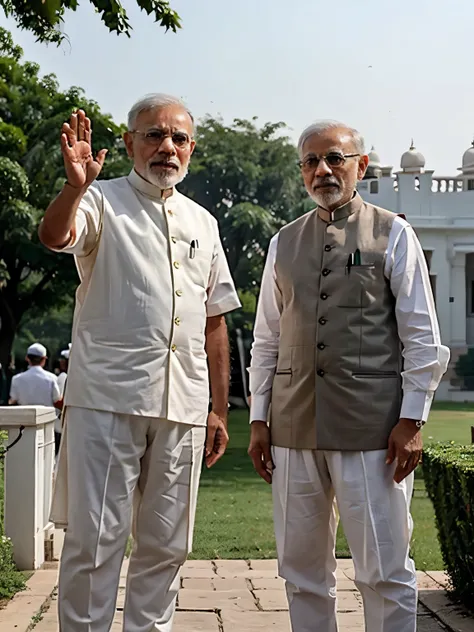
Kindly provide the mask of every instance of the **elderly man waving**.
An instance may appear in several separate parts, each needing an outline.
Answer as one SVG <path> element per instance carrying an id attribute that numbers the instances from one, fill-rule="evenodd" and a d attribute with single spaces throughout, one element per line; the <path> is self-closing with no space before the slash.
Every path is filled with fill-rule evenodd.
<path id="1" fill-rule="evenodd" d="M 203 450 L 209 467 L 225 452 L 228 437 L 226 428 L 229 374 L 228 339 L 224 314 L 240 306 L 220 240 L 216 220 L 203 208 L 177 192 L 175 186 L 185 177 L 194 145 L 192 116 L 179 99 L 156 93 L 141 100 L 130 110 L 124 141 L 135 166 L 127 177 L 94 183 L 106 158 L 104 149 L 92 157 L 90 120 L 79 110 L 63 128 L 61 142 L 67 179 L 61 192 L 48 208 L 40 228 L 41 241 L 51 249 L 74 254 L 81 281 L 77 297 L 65 400 L 65 432 L 59 461 L 53 521 L 67 525 L 59 582 L 59 619 L 62 632 L 109 632 L 114 616 L 120 571 L 131 526 L 132 500 L 135 494 L 135 546 L 130 560 L 123 625 L 126 632 L 170 632 L 179 584 L 179 570 L 190 550 Z M 64 487 L 67 469 L 67 507 L 62 510 L 58 491 Z M 212 410 L 208 416 L 209 391 L 208 364 L 212 397 Z"/>
<path id="2" fill-rule="evenodd" d="M 250 452 L 257 472 L 273 486 L 275 528 L 280 571 L 286 582 L 293 632 L 336 632 L 336 564 L 334 552 L 336 527 L 334 497 L 352 554 L 357 584 L 363 599 L 367 632 L 415 632 L 417 595 L 415 569 L 408 552 L 412 526 L 410 507 L 414 471 L 420 459 L 422 444 L 420 429 L 427 419 L 432 399 L 449 360 L 449 350 L 442 346 L 424 254 L 413 230 L 405 220 L 391 212 L 363 202 L 356 190 L 357 180 L 363 178 L 368 162 L 361 134 L 341 123 L 323 121 L 304 130 L 299 142 L 302 175 L 308 192 L 319 207 L 281 229 L 270 245 L 259 300 L 252 354 L 250 391 L 252 395 Z M 266 424 L 270 405 L 270 429 Z"/>

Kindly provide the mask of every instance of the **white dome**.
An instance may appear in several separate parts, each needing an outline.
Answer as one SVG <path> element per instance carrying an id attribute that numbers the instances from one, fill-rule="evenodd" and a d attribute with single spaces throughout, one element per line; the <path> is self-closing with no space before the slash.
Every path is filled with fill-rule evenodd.
<path id="1" fill-rule="evenodd" d="M 462 164 L 461 171 L 474 171 L 474 140 L 472 146 L 464 152 L 462 160 Z"/>
<path id="2" fill-rule="evenodd" d="M 412 143 L 410 149 L 403 154 L 401 158 L 401 166 L 402 170 L 409 172 L 419 172 L 424 168 L 425 164 L 425 159 L 423 155 L 415 149 L 412 139 Z"/>
<path id="3" fill-rule="evenodd" d="M 370 152 L 368 155 L 369 160 L 369 164 L 372 166 L 380 166 L 381 162 L 380 158 L 378 154 L 375 150 L 374 146 L 373 145 Z"/>

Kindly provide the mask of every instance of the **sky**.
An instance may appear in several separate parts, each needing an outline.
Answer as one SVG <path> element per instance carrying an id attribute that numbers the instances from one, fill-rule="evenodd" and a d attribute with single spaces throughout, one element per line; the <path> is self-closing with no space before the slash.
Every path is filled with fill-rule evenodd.
<path id="1" fill-rule="evenodd" d="M 122 0 L 133 27 L 132 38 L 109 33 L 87 0 L 80 0 L 79 11 L 66 13 L 64 29 L 69 39 L 59 47 L 35 43 L 33 35 L 20 31 L 1 14 L 0 25 L 12 31 L 16 42 L 24 48 L 25 58 L 40 63 L 42 73 L 55 73 L 62 88 L 78 85 L 118 122 L 125 122 L 127 112 L 135 100 L 149 92 L 164 92 L 184 98 L 197 119 L 207 114 L 221 116 L 228 124 L 235 118 L 258 117 L 259 123 L 283 121 L 289 126 L 288 135 L 296 141 L 302 129 L 318 118 L 339 119 L 363 132 L 369 147 L 374 144 L 383 164 L 399 168 L 401 154 L 410 147 L 411 139 L 426 158 L 426 167 L 441 175 L 455 175 L 463 154 L 474 138 L 473 24 L 474 4 L 471 0 L 403 0 L 392 2 L 376 0 L 339 0 L 335 2 L 316 0 L 169 0 L 181 16 L 183 28 L 178 34 L 167 33 L 139 10 L 134 0 Z"/>

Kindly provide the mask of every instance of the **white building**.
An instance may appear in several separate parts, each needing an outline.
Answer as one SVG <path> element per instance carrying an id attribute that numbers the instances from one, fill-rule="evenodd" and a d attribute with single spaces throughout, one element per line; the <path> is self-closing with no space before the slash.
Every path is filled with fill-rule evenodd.
<path id="1" fill-rule="evenodd" d="M 446 177 L 435 176 L 433 171 L 425 170 L 425 158 L 411 143 L 411 148 L 401 156 L 401 170 L 393 173 L 393 167 L 383 167 L 374 148 L 369 155 L 370 161 L 366 177 L 359 185 L 359 191 L 362 197 L 371 203 L 405 215 L 420 239 L 428 262 L 441 330 L 442 341 L 451 348 L 452 358 L 450 368 L 438 391 L 437 400 L 474 401 L 474 391 L 466 391 L 465 381 L 455 376 L 454 367 L 459 356 L 465 354 L 469 347 L 474 347 L 474 144 L 464 153 L 459 175 Z"/>

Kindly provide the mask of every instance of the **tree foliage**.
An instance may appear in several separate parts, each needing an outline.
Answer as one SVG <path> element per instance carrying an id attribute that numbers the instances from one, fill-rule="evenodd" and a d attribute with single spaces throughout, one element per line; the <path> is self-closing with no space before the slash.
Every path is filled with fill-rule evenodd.
<path id="1" fill-rule="evenodd" d="M 22 61 L 22 49 L 14 45 L 9 31 L 0 28 L 0 325 L 0 364 L 7 367 L 13 338 L 26 314 L 42 313 L 66 300 L 78 280 L 71 258 L 50 253 L 40 244 L 37 235 L 37 228 L 45 208 L 62 186 L 64 175 L 59 139 L 61 125 L 77 107 L 84 107 L 94 120 L 94 136 L 98 146 L 110 149 L 104 177 L 122 175 L 128 168 L 128 161 L 120 140 L 121 128 L 114 124 L 110 116 L 102 113 L 97 103 L 87 100 L 81 88 L 73 87 L 64 92 L 60 91 L 54 75 L 40 76 L 38 64 Z"/>
<path id="2" fill-rule="evenodd" d="M 4 10 L 7 17 L 12 17 L 20 28 L 33 32 L 39 42 L 48 42 L 60 44 L 65 37 L 63 26 L 65 13 L 69 10 L 76 11 L 79 5 L 79 0 L 0 0 L 0 5 Z M 109 31 L 130 36 L 132 28 L 126 11 L 122 4 L 119 0 L 89 0 Z M 179 15 L 171 7 L 168 0 L 136 0 L 138 7 L 153 17 L 156 22 L 167 31 L 171 29 L 175 33 L 181 26 Z"/>

